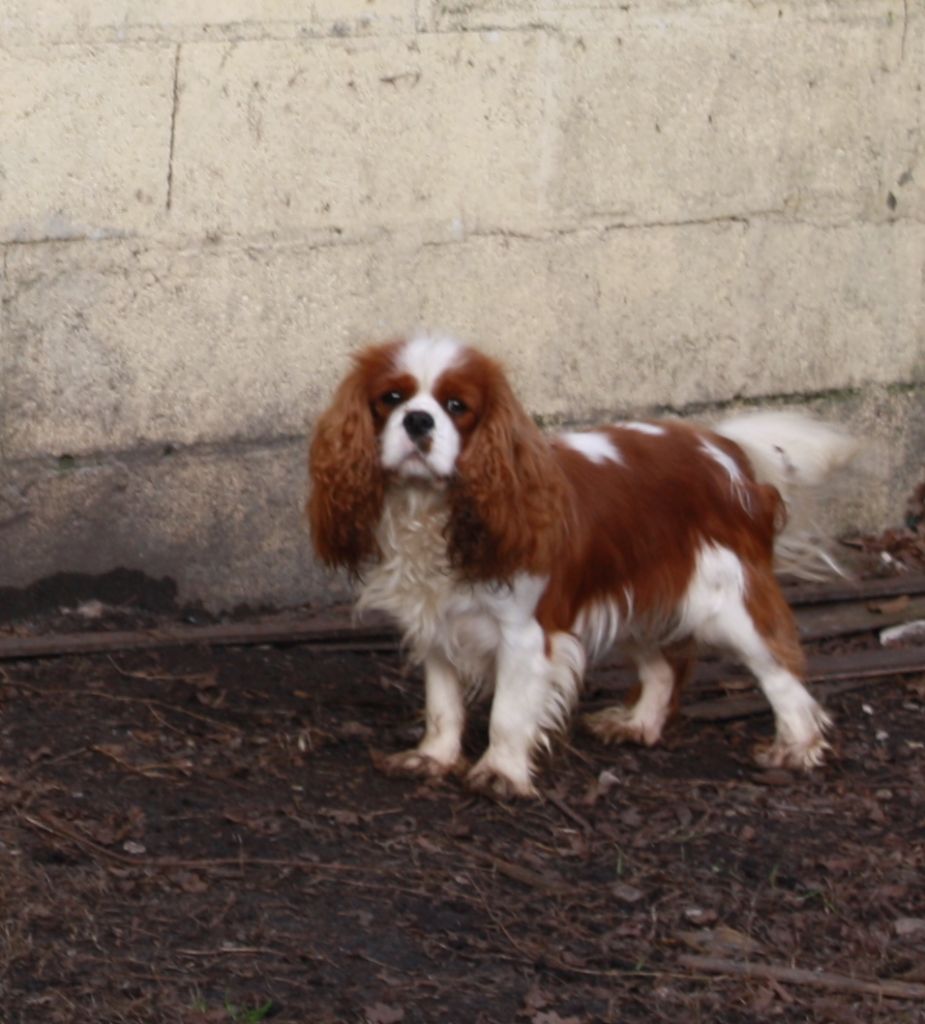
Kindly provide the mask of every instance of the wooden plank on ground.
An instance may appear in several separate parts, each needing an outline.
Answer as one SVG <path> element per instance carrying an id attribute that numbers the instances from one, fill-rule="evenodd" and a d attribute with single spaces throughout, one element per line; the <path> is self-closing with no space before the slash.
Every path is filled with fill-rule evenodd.
<path id="1" fill-rule="evenodd" d="M 807 676 L 809 681 L 819 684 L 813 691 L 823 698 L 858 687 L 875 679 L 925 672 L 925 647 L 885 650 L 879 649 L 834 655 L 818 655 L 809 657 Z M 723 721 L 770 711 L 770 707 L 761 693 L 750 692 L 696 702 L 682 707 L 681 712 L 684 717 L 699 720 Z M 727 665 L 718 664 L 704 667 L 704 672 L 720 680 L 724 671 L 731 680 L 742 672 Z"/>
<path id="2" fill-rule="evenodd" d="M 171 625 L 149 630 L 103 631 L 0 638 L 0 660 L 26 659 L 66 655 L 107 653 L 198 645 L 215 646 L 276 644 L 301 644 L 317 646 L 326 650 L 395 650 L 398 645 L 397 635 L 390 628 L 381 626 L 353 627 L 341 620 L 302 620 L 286 618 L 262 622 L 218 623 L 201 626 Z"/>
<path id="3" fill-rule="evenodd" d="M 32 636 L 0 636 L 0 660 L 26 659 L 78 654 L 94 654 L 195 645 L 218 646 L 274 644 L 303 644 L 331 650 L 396 650 L 400 644 L 397 632 L 385 622 L 357 626 L 351 625 L 348 609 L 337 609 L 325 614 L 300 616 L 289 613 L 264 620 L 209 624 L 200 626 L 166 624 L 151 630 L 98 631 Z M 804 639 L 846 635 L 915 618 L 925 609 L 925 583 L 925 575 L 819 585 L 792 585 L 784 590 L 796 610 Z M 867 602 L 908 594 L 911 601 L 905 612 L 878 614 L 870 610 Z"/>
<path id="4" fill-rule="evenodd" d="M 831 582 L 819 584 L 796 583 L 783 585 L 783 591 L 789 603 L 796 607 L 810 605 L 891 597 L 905 594 L 912 596 L 925 594 L 925 574 L 911 573 L 893 577 L 856 580 L 841 579 Z"/>
<path id="5" fill-rule="evenodd" d="M 844 636 L 875 630 L 925 617 L 925 596 L 911 597 L 899 595 L 907 601 L 893 599 L 890 603 L 879 599 L 865 599 L 860 601 L 798 607 L 795 612 L 801 639 L 807 641 Z M 884 610 L 877 610 L 877 604 L 884 606 Z"/>

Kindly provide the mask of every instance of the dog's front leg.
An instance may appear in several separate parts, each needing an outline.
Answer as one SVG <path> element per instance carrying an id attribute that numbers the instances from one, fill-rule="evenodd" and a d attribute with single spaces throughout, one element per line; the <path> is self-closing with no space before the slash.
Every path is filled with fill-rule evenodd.
<path id="1" fill-rule="evenodd" d="M 462 752 L 462 738 L 465 721 L 465 708 L 463 688 L 456 670 L 441 654 L 433 653 L 425 661 L 426 724 L 424 736 L 417 747 L 388 756 L 383 760 L 383 768 L 390 773 L 437 777 L 465 768 Z"/>
<path id="2" fill-rule="evenodd" d="M 532 780 L 532 761 L 537 746 L 542 742 L 550 704 L 550 663 L 546 655 L 543 629 L 532 619 L 526 623 L 504 629 L 497 655 L 495 690 L 490 717 L 488 749 L 469 773 L 466 781 L 474 788 L 498 797 L 535 796 L 537 792 Z"/>

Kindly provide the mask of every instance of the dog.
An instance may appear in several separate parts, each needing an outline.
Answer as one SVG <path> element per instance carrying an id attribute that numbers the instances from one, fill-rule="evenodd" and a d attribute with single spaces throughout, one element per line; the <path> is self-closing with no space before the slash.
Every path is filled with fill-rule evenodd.
<path id="1" fill-rule="evenodd" d="M 831 719 L 803 685 L 804 661 L 794 620 L 775 576 L 775 549 L 787 550 L 787 502 L 802 485 L 816 485 L 853 455 L 854 443 L 841 429 L 791 412 L 761 413 L 731 419 L 711 429 L 675 420 L 635 420 L 590 430 L 545 435 L 524 410 L 498 361 L 447 336 L 422 334 L 366 348 L 355 356 L 349 373 L 315 426 L 309 452 L 310 493 L 306 510 L 316 551 L 325 564 L 348 569 L 361 583 L 357 608 L 384 611 L 399 623 L 410 658 L 424 669 L 426 726 L 419 745 L 385 758 L 388 772 L 431 777 L 465 771 L 469 786 L 499 797 L 535 795 L 536 758 L 573 715 L 587 664 L 618 642 L 638 668 L 639 685 L 632 701 L 588 716 L 584 723 L 603 742 L 657 743 L 699 646 L 731 653 L 754 674 L 775 715 L 775 736 L 756 751 L 759 764 L 807 769 L 822 763 Z M 473 695 L 492 691 L 488 747 L 471 769 L 464 761 L 462 743 L 468 701 Z M 828 556 L 797 538 L 791 541 L 799 564 Z"/>

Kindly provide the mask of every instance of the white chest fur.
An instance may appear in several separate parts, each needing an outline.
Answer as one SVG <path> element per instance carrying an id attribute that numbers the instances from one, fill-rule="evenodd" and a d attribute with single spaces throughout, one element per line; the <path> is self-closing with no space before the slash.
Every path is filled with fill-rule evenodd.
<path id="1" fill-rule="evenodd" d="M 473 584 L 463 581 L 450 565 L 445 534 L 449 514 L 443 493 L 430 487 L 407 486 L 388 492 L 377 535 L 382 559 L 367 572 L 357 608 L 378 610 L 395 617 L 403 630 L 405 643 L 413 660 L 421 662 L 434 653 L 442 653 L 471 683 L 479 684 L 490 672 L 499 643 L 505 608 L 513 602 L 516 588 L 501 584 Z"/>

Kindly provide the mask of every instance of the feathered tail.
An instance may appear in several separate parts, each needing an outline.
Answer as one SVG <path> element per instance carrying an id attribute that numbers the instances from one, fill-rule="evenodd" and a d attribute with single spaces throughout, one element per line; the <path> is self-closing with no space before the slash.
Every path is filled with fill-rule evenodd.
<path id="1" fill-rule="evenodd" d="M 858 442 L 841 428 L 795 412 L 763 412 L 734 417 L 714 427 L 715 432 L 735 442 L 745 451 L 759 480 L 776 486 L 788 507 L 788 522 L 777 539 L 775 549 L 778 570 L 809 580 L 818 580 L 846 574 L 833 556 L 825 539 L 821 538 L 812 521 L 807 491 L 819 487 L 836 471 L 849 463 L 858 450 Z"/>

